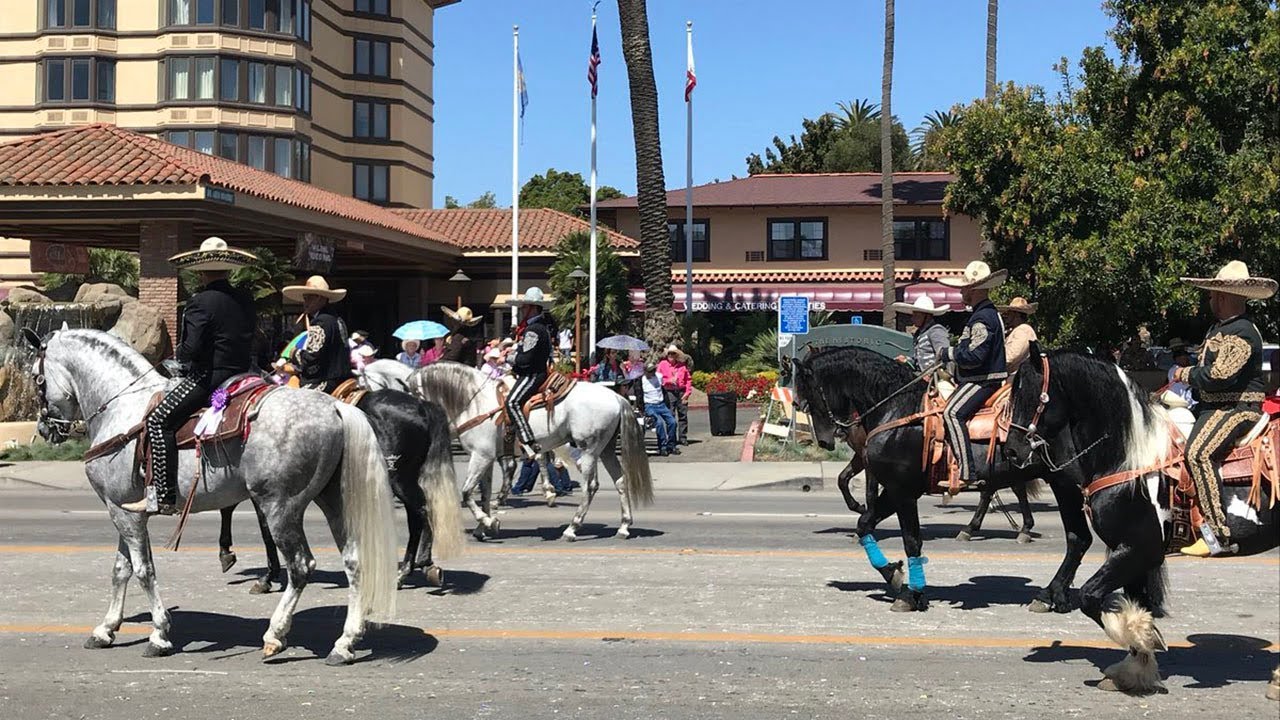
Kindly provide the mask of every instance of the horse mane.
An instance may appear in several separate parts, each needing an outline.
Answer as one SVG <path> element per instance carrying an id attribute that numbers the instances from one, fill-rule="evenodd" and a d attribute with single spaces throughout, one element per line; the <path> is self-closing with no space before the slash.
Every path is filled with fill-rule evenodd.
<path id="1" fill-rule="evenodd" d="M 151 371 L 153 367 L 145 358 L 122 339 L 105 331 L 90 329 L 75 329 L 55 332 L 51 337 L 55 337 L 61 342 L 74 342 L 81 346 L 85 353 L 89 356 L 115 362 L 139 376 Z"/>
<path id="2" fill-rule="evenodd" d="M 922 382 L 902 390 L 915 376 L 910 367 L 866 348 L 845 346 L 823 349 L 810 355 L 806 361 L 813 373 L 814 378 L 822 387 L 816 388 L 830 397 L 837 396 L 847 400 L 858 412 L 863 412 L 901 389 L 900 394 L 884 405 L 883 410 L 898 409 L 909 406 L 919 407 L 926 385 Z"/>
<path id="3" fill-rule="evenodd" d="M 422 398 L 439 403 L 451 419 L 455 419 L 465 412 L 475 398 L 479 390 L 479 370 L 460 363 L 446 361 L 434 363 L 414 371 L 408 381 L 410 387 L 418 386 Z"/>

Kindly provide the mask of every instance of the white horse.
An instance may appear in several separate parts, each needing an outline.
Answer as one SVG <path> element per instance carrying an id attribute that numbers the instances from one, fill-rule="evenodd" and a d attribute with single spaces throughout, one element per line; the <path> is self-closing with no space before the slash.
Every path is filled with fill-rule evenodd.
<path id="1" fill-rule="evenodd" d="M 313 501 L 320 507 L 341 550 L 349 585 L 347 614 L 343 632 L 326 661 L 329 665 L 349 664 L 354 658 L 352 647 L 364 634 L 367 614 L 387 621 L 394 615 L 397 549 L 389 483 L 375 435 L 361 411 L 318 392 L 280 387 L 263 398 L 249 438 L 207 446 L 200 460 L 193 449 L 179 452 L 179 506 L 196 488 L 197 463 L 201 463 L 198 492 L 192 501 L 192 512 L 220 509 L 252 498 L 285 558 L 289 582 L 263 637 L 264 659 L 283 652 L 296 606 L 315 564 L 303 530 L 303 513 Z M 144 358 L 119 339 L 102 331 L 65 329 L 41 339 L 26 335 L 38 352 L 33 369 L 43 395 L 39 433 L 52 442 L 63 441 L 72 423 L 83 422 L 93 447 L 128 432 L 143 421 L 149 399 L 168 384 Z M 86 649 L 110 647 L 122 622 L 127 583 L 135 573 L 150 602 L 153 628 L 145 656 L 171 655 L 170 616 L 158 593 L 146 515 L 125 511 L 120 506 L 143 497 L 144 484 L 133 465 L 136 437 L 113 452 L 86 463 L 87 478 L 104 503 L 120 536 L 107 615 L 85 642 Z"/>
<path id="2" fill-rule="evenodd" d="M 603 464 L 619 493 L 622 520 L 615 536 L 625 539 L 631 536 L 632 502 L 645 507 L 653 502 L 653 484 L 642 432 L 628 401 L 609 389 L 588 383 L 579 383 L 549 413 L 542 409 L 532 410 L 529 421 L 540 446 L 549 452 L 570 443 L 581 452 L 574 462 L 583 475 L 585 495 L 570 524 L 563 530 L 562 539 L 574 541 L 600 485 L 597 478 L 598 464 Z M 478 522 L 475 534 L 496 536 L 501 523 L 473 500 L 472 491 L 484 478 L 491 477 L 493 464 L 501 453 L 505 429 L 497 424 L 495 413 L 499 406 L 495 381 L 479 370 L 462 364 L 442 362 L 414 371 L 406 381 L 412 393 L 441 404 L 455 428 L 461 428 L 474 418 L 485 417 L 483 421 L 458 433 L 461 444 L 471 455 L 462 496 Z M 556 497 L 543 454 L 543 490 L 550 504 Z M 613 443 L 620 437 L 622 459 L 614 452 Z"/>

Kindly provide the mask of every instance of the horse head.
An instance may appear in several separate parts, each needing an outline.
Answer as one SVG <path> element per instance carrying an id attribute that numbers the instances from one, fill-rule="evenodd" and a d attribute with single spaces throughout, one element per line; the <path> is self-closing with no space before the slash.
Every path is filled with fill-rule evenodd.
<path id="1" fill-rule="evenodd" d="M 1015 374 L 1010 404 L 1010 429 L 1003 450 L 1006 460 L 1019 468 L 1026 468 L 1033 462 L 1035 453 L 1046 446 L 1046 437 L 1053 437 L 1064 428 L 1067 421 L 1064 403 L 1051 403 L 1052 363 L 1048 355 L 1040 352 L 1038 347 L 1033 347 L 1029 358 Z"/>
<path id="2" fill-rule="evenodd" d="M 796 409 L 809 415 L 814 433 L 815 439 L 819 446 L 828 451 L 834 449 L 836 436 L 838 429 L 826 395 L 822 390 L 809 360 L 798 358 L 791 360 L 789 369 L 794 383 Z"/>
<path id="3" fill-rule="evenodd" d="M 60 335 L 69 329 L 64 322 L 62 329 L 41 337 L 29 328 L 23 328 L 22 337 L 35 352 L 31 373 L 40 400 L 36 426 L 38 434 L 50 444 L 60 444 L 69 438 L 73 424 L 83 415 L 67 365 L 62 359 L 65 343 L 59 342 Z"/>

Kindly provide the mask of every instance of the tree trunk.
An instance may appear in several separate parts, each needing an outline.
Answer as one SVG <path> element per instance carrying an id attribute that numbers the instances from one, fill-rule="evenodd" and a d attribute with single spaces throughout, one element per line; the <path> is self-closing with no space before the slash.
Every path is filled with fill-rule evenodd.
<path id="1" fill-rule="evenodd" d="M 998 0 L 988 0 L 988 10 L 986 44 L 986 89 L 985 94 L 986 100 L 991 101 L 995 99 L 997 88 L 996 70 L 997 38 Z"/>
<path id="2" fill-rule="evenodd" d="M 637 190 L 640 227 L 640 258 L 646 301 L 644 336 L 651 346 L 662 347 L 679 339 L 680 331 L 673 309 L 670 250 L 667 227 L 668 217 L 659 130 L 657 89 L 655 83 L 645 0 L 618 0 L 622 47 L 628 73 L 636 162 Z"/>
<path id="3" fill-rule="evenodd" d="M 885 0 L 885 24 L 881 111 L 880 120 L 881 131 L 882 215 L 883 326 L 896 330 L 895 314 L 891 304 L 896 301 L 895 262 L 893 227 L 893 163 L 891 137 L 893 118 L 891 106 L 894 42 L 894 0 Z"/>

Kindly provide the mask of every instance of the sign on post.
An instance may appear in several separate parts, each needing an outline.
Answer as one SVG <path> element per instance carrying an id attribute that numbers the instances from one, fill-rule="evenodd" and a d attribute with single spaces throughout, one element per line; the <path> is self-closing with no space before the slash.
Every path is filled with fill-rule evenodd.
<path id="1" fill-rule="evenodd" d="M 778 302 L 779 324 L 778 328 L 779 334 L 800 335 L 809 334 L 809 298 L 802 296 L 781 296 Z"/>
<path id="2" fill-rule="evenodd" d="M 85 275 L 90 272 L 90 265 L 88 249 L 82 246 L 36 241 L 31 241 L 29 245 L 29 258 L 31 272 L 47 272 Z"/>
<path id="3" fill-rule="evenodd" d="M 855 325 L 863 325 L 863 319 L 861 315 L 855 314 L 850 318 L 850 324 Z"/>
<path id="4" fill-rule="evenodd" d="M 336 252 L 334 239 L 307 232 L 300 235 L 297 240 L 292 264 L 295 270 L 321 274 L 327 274 L 333 271 Z"/>

